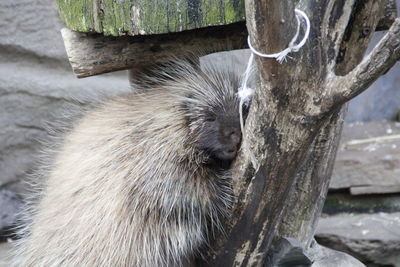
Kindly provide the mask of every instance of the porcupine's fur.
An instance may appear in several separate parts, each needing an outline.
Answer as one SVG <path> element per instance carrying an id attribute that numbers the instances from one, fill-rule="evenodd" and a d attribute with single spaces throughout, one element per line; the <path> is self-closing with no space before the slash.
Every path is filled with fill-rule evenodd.
<path id="1" fill-rule="evenodd" d="M 223 67 L 207 64 L 200 70 L 185 62 L 176 62 L 168 67 L 175 69 L 156 78 L 149 79 L 149 87 L 124 95 L 103 103 L 85 114 L 66 136 L 49 171 L 37 204 L 31 209 L 32 219 L 23 231 L 23 236 L 19 242 L 15 266 L 142 266 L 182 266 L 206 244 L 213 232 L 221 230 L 221 221 L 228 216 L 232 197 L 230 182 L 229 165 L 235 155 L 240 142 L 237 90 L 241 84 L 238 72 L 228 66 Z"/>

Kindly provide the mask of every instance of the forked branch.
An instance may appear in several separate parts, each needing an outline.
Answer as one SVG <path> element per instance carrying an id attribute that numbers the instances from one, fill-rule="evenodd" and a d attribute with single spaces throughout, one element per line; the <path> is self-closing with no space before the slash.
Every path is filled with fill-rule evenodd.
<path id="1" fill-rule="evenodd" d="M 328 88 L 329 96 L 329 100 L 334 108 L 348 101 L 364 91 L 366 89 L 384 73 L 390 69 L 400 58 L 400 18 L 397 18 L 387 33 L 372 51 L 361 63 L 345 76 L 335 76 L 328 81 Z"/>

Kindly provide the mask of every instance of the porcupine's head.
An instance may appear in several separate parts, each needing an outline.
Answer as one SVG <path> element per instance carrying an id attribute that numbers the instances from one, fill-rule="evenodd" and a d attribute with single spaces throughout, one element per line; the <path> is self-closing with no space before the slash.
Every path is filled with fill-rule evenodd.
<path id="1" fill-rule="evenodd" d="M 188 88 L 189 96 L 186 101 L 190 133 L 190 137 L 194 146 L 201 151 L 206 153 L 209 157 L 209 159 L 221 166 L 229 166 L 237 154 L 240 147 L 242 137 L 240 124 L 239 109 L 239 105 L 240 101 L 237 94 L 238 89 L 241 85 L 240 80 L 240 72 L 233 69 L 232 66 L 222 65 L 209 64 L 204 65 L 201 69 L 190 69 L 185 77 L 186 87 Z M 245 117 L 247 114 L 248 105 L 243 105 L 243 112 Z"/>

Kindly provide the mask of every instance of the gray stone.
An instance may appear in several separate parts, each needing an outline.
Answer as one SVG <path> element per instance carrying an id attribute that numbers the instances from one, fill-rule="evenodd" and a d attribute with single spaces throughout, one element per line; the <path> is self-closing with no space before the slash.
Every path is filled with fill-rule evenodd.
<path id="1" fill-rule="evenodd" d="M 21 208 L 22 204 L 21 200 L 17 196 L 14 192 L 4 189 L 0 191 L 0 240 L 6 240 L 10 237 L 11 231 L 10 233 L 11 227 L 15 226 L 17 218 L 17 212 Z"/>
<path id="2" fill-rule="evenodd" d="M 395 213 L 361 214 L 357 215 L 347 214 L 342 214 L 320 219 L 316 232 L 316 240 L 321 244 L 327 247 L 347 253 L 366 263 L 383 264 L 392 265 L 398 267 L 400 266 L 400 212 Z"/>
<path id="3" fill-rule="evenodd" d="M 320 245 L 314 241 L 310 247 L 307 252 L 313 260 L 311 267 L 336 267 L 340 266 L 351 267 L 361 267 L 366 266 L 355 258 L 346 253 L 328 248 Z"/>
<path id="4" fill-rule="evenodd" d="M 39 57 L 57 59 L 64 62 L 64 66 L 67 66 L 64 60 L 66 57 L 62 40 L 59 31 L 62 25 L 59 20 L 54 0 L 20 0 L 16 1 L 10 0 L 2 0 L 0 3 L 0 46 L 3 51 L 6 49 L 15 53 L 35 55 Z"/>
<path id="5" fill-rule="evenodd" d="M 12 243 L 7 243 L 3 242 L 5 243 L 0 243 L 0 267 L 9 267 L 10 265 L 9 260 L 10 262 L 10 255 L 13 245 L 12 247 Z"/>
<path id="6" fill-rule="evenodd" d="M 303 244 L 296 239 L 288 237 L 289 238 L 283 238 L 280 243 L 276 251 L 272 256 L 273 258 L 274 266 L 279 267 L 307 267 L 311 266 L 312 261 L 308 255 L 303 251 L 305 250 Z"/>
<path id="7" fill-rule="evenodd" d="M 350 255 L 343 252 L 334 250 L 320 245 L 313 239 L 309 247 L 305 248 L 304 245 L 294 238 L 283 238 L 275 252 L 272 256 L 274 264 L 273 265 L 274 267 L 335 267 L 339 266 L 354 267 L 363 267 L 365 265 L 355 258 Z M 266 265 L 272 265 L 267 263 Z"/>

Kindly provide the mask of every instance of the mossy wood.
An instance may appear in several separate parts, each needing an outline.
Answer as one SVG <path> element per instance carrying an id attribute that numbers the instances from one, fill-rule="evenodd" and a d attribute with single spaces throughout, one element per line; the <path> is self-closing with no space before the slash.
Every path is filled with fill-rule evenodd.
<path id="1" fill-rule="evenodd" d="M 244 0 L 133 0 L 56 0 L 61 18 L 69 29 L 81 32 L 95 32 L 107 35 L 119 36 L 124 35 L 140 35 L 161 34 L 219 25 L 224 25 L 245 20 Z"/>

